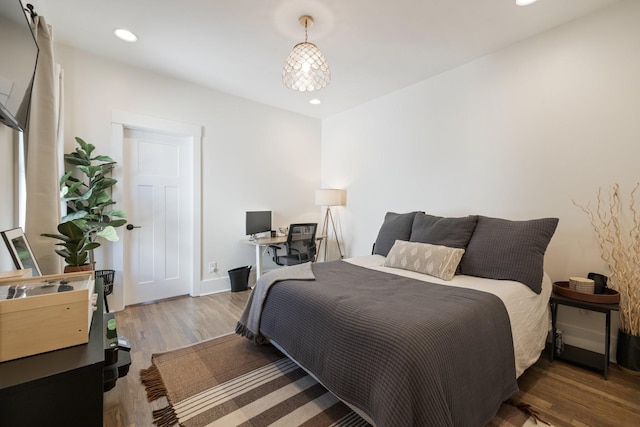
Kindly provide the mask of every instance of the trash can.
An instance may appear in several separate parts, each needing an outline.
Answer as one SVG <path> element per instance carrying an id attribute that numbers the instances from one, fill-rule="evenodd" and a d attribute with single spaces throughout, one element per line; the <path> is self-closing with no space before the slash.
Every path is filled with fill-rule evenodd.
<path id="1" fill-rule="evenodd" d="M 245 266 L 232 269 L 228 271 L 229 277 L 231 284 L 231 291 L 234 292 L 244 291 L 248 290 L 248 282 L 251 266 Z"/>
<path id="2" fill-rule="evenodd" d="M 113 290 L 114 279 L 115 271 L 113 270 L 97 270 L 93 273 L 96 280 L 101 279 L 103 280 L 103 295 L 106 312 L 109 313 L 109 309 L 108 305 L 107 296 L 111 294 Z"/>

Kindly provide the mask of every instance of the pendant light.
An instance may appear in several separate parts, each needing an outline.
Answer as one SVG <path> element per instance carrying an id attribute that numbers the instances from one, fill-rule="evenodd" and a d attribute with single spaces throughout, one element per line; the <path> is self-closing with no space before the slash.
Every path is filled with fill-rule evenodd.
<path id="1" fill-rule="evenodd" d="M 307 30 L 314 22 L 311 16 L 305 15 L 299 18 L 299 22 L 305 29 L 305 41 L 295 45 L 293 49 L 286 59 L 283 69 L 282 78 L 284 85 L 294 90 L 303 92 L 320 90 L 329 84 L 331 76 L 330 69 L 324 56 L 316 45 L 307 41 Z"/>

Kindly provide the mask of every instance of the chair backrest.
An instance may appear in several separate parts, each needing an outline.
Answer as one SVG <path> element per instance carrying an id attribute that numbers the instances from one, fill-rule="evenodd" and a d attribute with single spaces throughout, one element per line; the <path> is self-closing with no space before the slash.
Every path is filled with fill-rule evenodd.
<path id="1" fill-rule="evenodd" d="M 286 244 L 287 254 L 296 253 L 307 254 L 308 259 L 313 259 L 316 254 L 316 239 L 315 239 L 317 227 L 317 223 L 304 223 L 302 224 L 290 224 Z"/>

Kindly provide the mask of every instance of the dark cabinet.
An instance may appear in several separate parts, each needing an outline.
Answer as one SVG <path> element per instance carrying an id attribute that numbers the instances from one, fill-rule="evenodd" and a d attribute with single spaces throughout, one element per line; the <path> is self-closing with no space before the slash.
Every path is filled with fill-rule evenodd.
<path id="1" fill-rule="evenodd" d="M 39 425 L 62 426 L 92 426 L 101 427 L 103 423 L 103 372 L 105 356 L 105 330 L 102 298 L 98 298 L 98 307 L 94 313 L 88 343 L 6 362 L 0 364 L 0 426 L 35 426 Z M 55 335 L 55 324 L 41 326 L 51 329 L 51 333 Z M 101 287 L 95 291 L 101 296 L 102 291 Z"/>

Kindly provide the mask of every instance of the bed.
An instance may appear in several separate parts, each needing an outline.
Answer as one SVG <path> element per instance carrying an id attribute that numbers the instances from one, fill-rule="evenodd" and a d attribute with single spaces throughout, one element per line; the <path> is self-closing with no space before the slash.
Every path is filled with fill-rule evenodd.
<path id="1" fill-rule="evenodd" d="M 551 282 L 542 267 L 544 253 L 557 225 L 555 217 L 526 221 L 514 221 L 478 216 L 455 218 L 434 217 L 417 211 L 404 214 L 388 213 L 378 235 L 372 255 L 331 262 L 303 265 L 275 271 L 262 277 L 253 291 L 236 331 L 259 343 L 271 342 L 315 377 L 328 389 L 375 426 L 424 426 L 485 425 L 493 418 L 501 403 L 517 392 L 517 377 L 536 361 L 544 347 L 549 325 L 548 299 L 551 292 Z"/>

